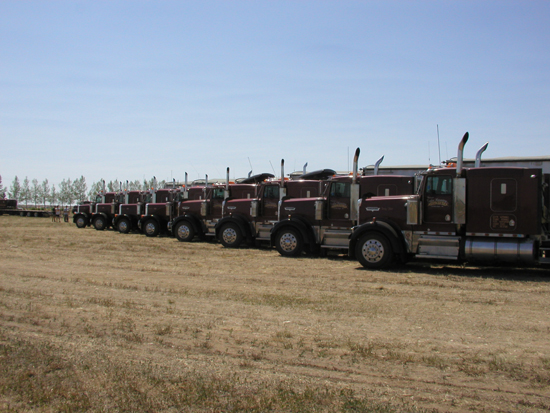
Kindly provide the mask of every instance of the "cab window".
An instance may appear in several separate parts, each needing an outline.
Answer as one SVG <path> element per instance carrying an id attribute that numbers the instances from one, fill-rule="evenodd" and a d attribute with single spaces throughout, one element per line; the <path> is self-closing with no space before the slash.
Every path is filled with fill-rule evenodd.
<path id="1" fill-rule="evenodd" d="M 224 199 L 224 189 L 222 188 L 214 188 L 213 190 L 212 199 Z"/>
<path id="2" fill-rule="evenodd" d="M 278 199 L 279 197 L 279 186 L 275 186 L 271 185 L 272 186 L 266 186 L 264 189 L 264 198 L 273 199 Z"/>
<path id="3" fill-rule="evenodd" d="M 431 195 L 448 195 L 452 194 L 452 176 L 428 176 L 426 182 L 426 194 Z"/>
<path id="4" fill-rule="evenodd" d="M 333 182 L 331 186 L 330 192 L 330 196 L 333 197 L 349 197 L 350 195 L 350 184 L 348 183 Z"/>

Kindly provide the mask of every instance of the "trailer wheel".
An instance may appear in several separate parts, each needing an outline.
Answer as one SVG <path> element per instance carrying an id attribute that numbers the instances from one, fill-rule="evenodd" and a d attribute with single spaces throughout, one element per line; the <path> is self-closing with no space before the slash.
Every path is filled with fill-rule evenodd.
<path id="1" fill-rule="evenodd" d="M 224 224 L 220 231 L 219 239 L 221 243 L 224 247 L 231 248 L 238 248 L 241 244 L 243 240 L 243 235 L 241 231 L 238 226 L 234 223 L 230 223 Z"/>
<path id="2" fill-rule="evenodd" d="M 123 234 L 126 234 L 130 232 L 132 228 L 132 226 L 130 220 L 127 218 L 121 218 L 118 223 L 117 226 L 119 232 Z"/>
<path id="3" fill-rule="evenodd" d="M 276 236 L 275 243 L 276 248 L 279 253 L 284 256 L 291 257 L 300 255 L 303 249 L 303 240 L 301 234 L 296 230 L 292 228 L 287 228 L 279 231 Z"/>
<path id="4" fill-rule="evenodd" d="M 356 245 L 356 256 L 364 268 L 371 269 L 379 269 L 387 267 L 393 262 L 393 251 L 390 243 L 386 237 L 377 233 L 372 232 L 362 236 Z"/>
<path id="5" fill-rule="evenodd" d="M 93 219 L 93 225 L 96 230 L 100 231 L 104 230 L 107 226 L 107 224 L 104 217 L 102 216 L 98 216 Z"/>
<path id="6" fill-rule="evenodd" d="M 77 228 L 85 228 L 87 224 L 87 220 L 82 216 L 78 216 L 75 221 Z"/>
<path id="7" fill-rule="evenodd" d="M 174 232 L 177 239 L 181 242 L 189 242 L 193 239 L 195 235 L 195 231 L 191 224 L 189 222 L 185 221 L 180 221 L 182 222 L 177 223 L 174 229 Z"/>
<path id="8" fill-rule="evenodd" d="M 148 237 L 155 237 L 159 234 L 160 230 L 159 225 L 154 219 L 148 219 L 150 220 L 146 221 L 144 227 L 143 225 L 143 230 L 144 234 Z"/>

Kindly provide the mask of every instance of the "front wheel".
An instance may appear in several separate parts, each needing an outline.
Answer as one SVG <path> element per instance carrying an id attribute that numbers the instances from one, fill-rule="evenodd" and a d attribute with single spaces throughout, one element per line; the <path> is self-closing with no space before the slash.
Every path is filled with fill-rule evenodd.
<path id="1" fill-rule="evenodd" d="M 104 217 L 102 216 L 98 216 L 93 219 L 93 225 L 95 229 L 100 231 L 104 230 L 107 226 L 107 223 Z"/>
<path id="2" fill-rule="evenodd" d="M 370 269 L 380 269 L 390 266 L 393 260 L 393 252 L 391 244 L 385 236 L 377 233 L 368 233 L 360 238 L 356 246 L 356 256 L 363 267 Z"/>
<path id="3" fill-rule="evenodd" d="M 127 218 L 123 218 L 121 219 L 120 219 L 117 225 L 117 227 L 120 233 L 125 234 L 129 233 L 131 231 L 132 227 L 130 220 Z"/>
<path id="4" fill-rule="evenodd" d="M 174 233 L 177 239 L 181 242 L 189 242 L 193 239 L 195 235 L 195 231 L 193 227 L 189 222 L 185 221 L 180 221 L 182 222 L 177 223 L 174 229 Z"/>
<path id="5" fill-rule="evenodd" d="M 219 239 L 221 243 L 224 247 L 231 248 L 237 248 L 241 245 L 243 238 L 242 232 L 238 226 L 234 223 L 228 223 L 224 224 L 220 231 Z"/>
<path id="6" fill-rule="evenodd" d="M 76 223 L 77 228 L 84 228 L 87 226 L 87 222 L 86 218 L 82 216 L 78 216 L 75 220 L 75 225 Z"/>
<path id="7" fill-rule="evenodd" d="M 150 220 L 146 221 L 144 226 L 143 227 L 143 231 L 147 237 L 155 237 L 159 234 L 160 230 L 159 224 L 153 219 L 148 219 Z"/>
<path id="8" fill-rule="evenodd" d="M 303 249 L 303 240 L 302 236 L 299 231 L 292 228 L 287 228 L 279 231 L 276 236 L 275 243 L 276 248 L 279 253 L 284 256 L 290 257 L 294 257 L 300 255 Z"/>

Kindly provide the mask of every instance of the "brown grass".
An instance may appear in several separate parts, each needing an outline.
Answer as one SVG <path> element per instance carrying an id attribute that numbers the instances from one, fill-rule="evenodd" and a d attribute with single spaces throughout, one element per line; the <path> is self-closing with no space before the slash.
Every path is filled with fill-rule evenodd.
<path id="1" fill-rule="evenodd" d="M 387 272 L 369 272 L 345 257 L 284 259 L 270 249 L 226 249 L 215 243 L 182 243 L 167 237 L 150 239 L 138 234 L 123 235 L 110 231 L 102 232 L 44 219 L 0 216 L 0 411 L 133 411 L 292 412 L 511 411 L 533 412 L 550 410 L 550 272 L 544 269 L 490 268 L 414 264 Z"/>

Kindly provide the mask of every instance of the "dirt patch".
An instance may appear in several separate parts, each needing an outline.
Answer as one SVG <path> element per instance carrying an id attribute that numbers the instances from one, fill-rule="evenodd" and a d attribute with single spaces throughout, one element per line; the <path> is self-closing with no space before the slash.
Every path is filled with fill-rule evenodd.
<path id="1" fill-rule="evenodd" d="M 544 269 L 488 268 L 414 264 L 383 272 L 364 271 L 357 262 L 342 257 L 285 259 L 272 249 L 224 249 L 220 244 L 204 242 L 182 243 L 170 237 L 147 238 L 142 235 L 79 229 L 73 224 L 53 223 L 46 219 L 0 216 L 0 373 L 0 410 L 31 411 L 81 410 L 96 411 L 431 411 L 546 411 L 550 409 L 550 272 Z"/>

